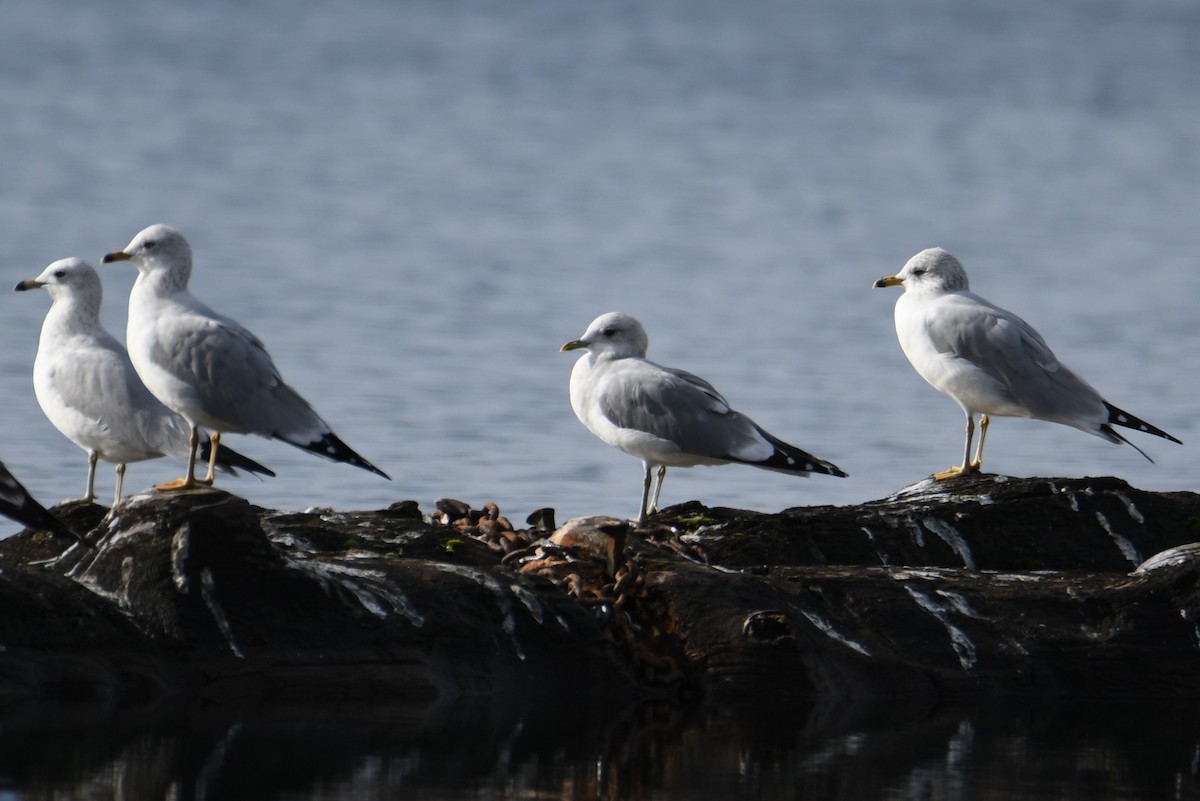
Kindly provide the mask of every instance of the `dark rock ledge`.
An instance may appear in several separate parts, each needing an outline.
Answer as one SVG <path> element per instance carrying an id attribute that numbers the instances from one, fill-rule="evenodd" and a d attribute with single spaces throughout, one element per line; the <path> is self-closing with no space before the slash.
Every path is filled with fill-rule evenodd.
<path id="1" fill-rule="evenodd" d="M 99 507 L 76 504 L 54 510 L 99 546 L 91 553 L 77 547 L 51 562 L 70 542 L 27 531 L 0 543 L 0 697 L 102 699 L 134 704 L 194 693 L 218 702 L 437 700 L 529 694 L 564 705 L 581 696 L 619 703 L 645 697 L 732 699 L 940 697 L 1023 695 L 1200 696 L 1200 545 L 1200 495 L 1142 492 L 1114 478 L 1056 479 L 985 476 L 938 484 L 924 482 L 884 500 L 853 507 L 794 508 L 772 515 L 690 504 L 668 508 L 642 530 L 603 517 L 561 528 L 550 543 L 550 510 L 534 514 L 529 528 L 512 527 L 491 504 L 481 510 L 441 501 L 429 521 L 411 501 L 373 512 L 265 511 L 222 491 L 135 495 L 110 524 Z"/>

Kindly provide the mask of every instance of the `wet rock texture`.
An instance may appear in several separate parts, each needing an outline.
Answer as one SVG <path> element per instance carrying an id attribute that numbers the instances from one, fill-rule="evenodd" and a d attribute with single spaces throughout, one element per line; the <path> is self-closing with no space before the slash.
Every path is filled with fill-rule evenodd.
<path id="1" fill-rule="evenodd" d="M 411 501 L 375 512 L 282 512 L 260 509 L 219 490 L 135 496 L 109 521 L 96 505 L 65 505 L 55 512 L 98 545 L 91 553 L 49 534 L 26 532 L 0 543 L 0 693 L 8 697 L 97 697 L 140 702 L 195 692 L 221 702 L 276 700 L 435 700 L 535 695 L 555 704 L 610 698 L 616 703 L 649 696 L 722 699 L 940 697 L 1017 694 L 1196 697 L 1200 688 L 1200 545 L 1200 495 L 1141 492 L 1116 479 L 1019 479 L 985 476 L 915 486 L 891 498 L 859 506 L 798 508 L 771 515 L 689 504 L 668 508 L 640 530 L 614 518 L 586 518 L 555 527 L 552 510 L 541 509 L 517 527 L 496 508 L 442 500 L 427 516 Z"/>

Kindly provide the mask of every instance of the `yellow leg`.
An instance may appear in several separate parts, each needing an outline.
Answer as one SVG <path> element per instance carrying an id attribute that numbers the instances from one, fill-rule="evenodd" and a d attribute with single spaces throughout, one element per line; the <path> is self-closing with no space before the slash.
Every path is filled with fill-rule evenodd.
<path id="1" fill-rule="evenodd" d="M 219 432 L 214 431 L 210 436 L 210 453 L 206 478 L 200 482 L 211 486 L 214 482 L 215 476 L 215 467 L 219 448 L 220 436 Z"/>
<path id="2" fill-rule="evenodd" d="M 982 464 L 982 457 L 984 445 L 989 423 L 989 418 L 986 414 L 982 414 L 980 420 L 980 434 L 977 446 L 975 459 L 969 466 L 973 472 L 981 472 Z"/>
<path id="3" fill-rule="evenodd" d="M 934 474 L 934 480 L 943 480 L 973 473 L 978 471 L 978 462 L 974 463 L 970 461 L 971 449 L 975 426 L 973 416 L 967 414 L 966 437 L 964 451 L 964 456 L 962 464 Z M 978 454 L 982 453 L 983 436 L 986 431 L 987 420 L 986 416 L 981 416 L 981 435 Z"/>
<path id="4" fill-rule="evenodd" d="M 968 474 L 975 471 L 970 468 L 964 470 L 963 466 L 954 466 L 934 474 L 933 476 L 935 480 L 944 480 Z"/>
<path id="5" fill-rule="evenodd" d="M 186 476 L 167 483 L 156 484 L 156 488 L 162 491 L 192 489 L 204 484 L 211 484 L 211 478 L 207 481 L 198 481 L 195 477 L 195 467 L 196 455 L 199 443 L 199 432 L 197 427 L 192 425 L 189 443 L 189 453 Z"/>
<path id="6" fill-rule="evenodd" d="M 645 470 L 643 490 L 637 523 L 639 525 L 643 524 L 648 513 L 648 509 L 652 480 L 652 469 L 650 465 L 646 463 Z"/>
<path id="7" fill-rule="evenodd" d="M 667 469 L 666 465 L 661 465 L 657 474 L 657 482 L 653 497 L 649 510 L 650 514 L 658 511 L 660 497 L 665 474 Z"/>
<path id="8" fill-rule="evenodd" d="M 123 481 L 126 468 L 126 464 L 122 463 L 118 463 L 115 468 L 116 478 L 116 483 L 115 487 L 114 500 L 111 508 L 115 509 L 119 504 L 123 491 Z"/>

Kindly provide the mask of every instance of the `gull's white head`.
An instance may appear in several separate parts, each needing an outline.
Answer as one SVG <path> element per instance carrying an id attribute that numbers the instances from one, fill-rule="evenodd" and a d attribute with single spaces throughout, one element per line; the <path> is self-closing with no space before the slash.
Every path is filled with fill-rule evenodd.
<path id="1" fill-rule="evenodd" d="M 139 232 L 123 250 L 108 253 L 101 261 L 106 264 L 118 261 L 130 261 L 142 275 L 161 274 L 173 284 L 185 288 L 190 277 L 192 258 L 190 245 L 179 231 L 167 225 L 157 224 L 148 227 Z"/>
<path id="2" fill-rule="evenodd" d="M 51 263 L 37 278 L 27 279 L 16 284 L 15 291 L 25 291 L 35 289 L 46 289 L 54 302 L 71 301 L 82 308 L 94 310 L 97 317 L 102 299 L 102 285 L 98 274 L 92 266 L 78 258 L 67 258 Z"/>
<path id="3" fill-rule="evenodd" d="M 560 350 L 567 351 L 587 348 L 595 357 L 606 356 L 611 358 L 644 357 L 648 347 L 648 338 L 643 327 L 639 321 L 631 316 L 618 312 L 609 312 L 595 319 L 580 338 L 565 343 Z"/>
<path id="4" fill-rule="evenodd" d="M 925 249 L 913 256 L 899 273 L 879 279 L 874 283 L 875 287 L 902 285 L 907 292 L 923 294 L 939 294 L 964 290 L 969 288 L 967 275 L 962 265 L 956 257 L 940 247 Z"/>

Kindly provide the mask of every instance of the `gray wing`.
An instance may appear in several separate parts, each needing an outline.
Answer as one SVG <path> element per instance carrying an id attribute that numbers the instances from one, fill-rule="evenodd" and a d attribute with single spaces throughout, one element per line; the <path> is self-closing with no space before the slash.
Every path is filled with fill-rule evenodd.
<path id="1" fill-rule="evenodd" d="M 686 371 L 666 368 L 646 360 L 629 358 L 615 362 L 605 379 L 602 393 L 598 400 L 601 411 L 617 427 L 644 432 L 674 443 L 682 452 L 723 459 L 765 458 L 773 450 L 760 436 L 753 422 L 731 409 L 721 394 L 707 381 Z"/>
<path id="2" fill-rule="evenodd" d="M 1095 420 L 1097 425 L 1107 418 L 1102 399 L 1096 390 L 1059 361 L 1038 332 L 1021 318 L 970 293 L 963 293 L 950 302 L 939 304 L 936 313 L 927 319 L 928 331 L 934 346 L 940 351 L 964 360 L 995 381 L 1001 391 L 1016 405 L 1026 410 L 1031 417 L 1063 422 L 1078 426 L 1082 421 Z"/>
<path id="3" fill-rule="evenodd" d="M 121 447 L 113 446 L 108 455 L 131 461 L 167 454 L 186 457 L 188 445 L 188 430 L 185 422 L 169 410 L 150 393 L 137 375 L 124 348 L 112 337 L 95 337 L 89 349 L 76 351 L 55 361 L 52 381 L 55 392 L 74 411 L 92 421 L 99 430 Z"/>
<path id="4" fill-rule="evenodd" d="M 252 432 L 287 440 L 309 442 L 328 432 L 329 428 L 308 403 L 285 383 L 261 341 L 237 322 L 214 313 L 210 316 L 180 315 L 164 319 L 154 358 L 159 365 L 190 385 L 200 405 L 213 416 L 226 422 L 227 430 Z"/>

